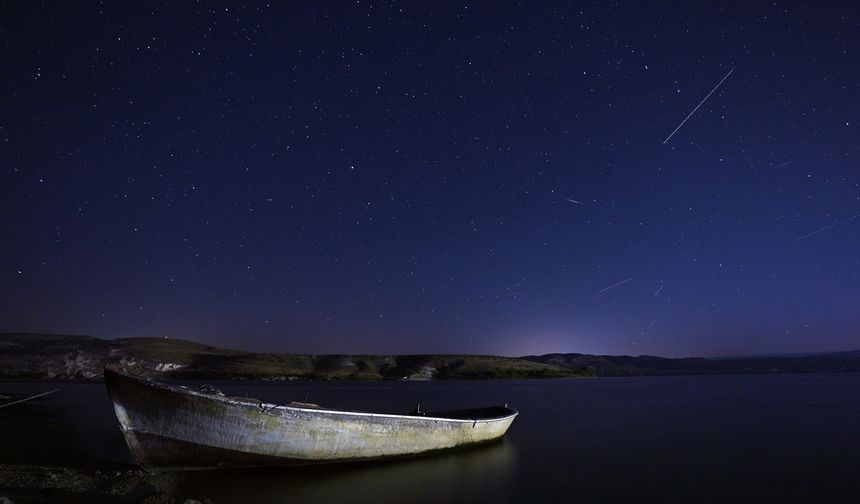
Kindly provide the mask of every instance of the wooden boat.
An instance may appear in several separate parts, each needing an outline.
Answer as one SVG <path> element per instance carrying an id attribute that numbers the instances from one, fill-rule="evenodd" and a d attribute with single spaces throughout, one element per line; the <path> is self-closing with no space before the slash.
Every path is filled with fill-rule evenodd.
<path id="1" fill-rule="evenodd" d="M 270 404 L 255 399 L 228 397 L 214 390 L 197 390 L 183 386 L 161 383 L 134 377 L 109 366 L 104 369 L 105 382 L 121 429 L 131 453 L 140 465 L 150 470 L 200 469 L 233 466 L 283 465 L 350 461 L 415 455 L 487 442 L 503 437 L 518 412 L 505 406 L 435 413 L 414 412 L 406 415 L 383 414 L 329 409 L 306 403 Z"/>

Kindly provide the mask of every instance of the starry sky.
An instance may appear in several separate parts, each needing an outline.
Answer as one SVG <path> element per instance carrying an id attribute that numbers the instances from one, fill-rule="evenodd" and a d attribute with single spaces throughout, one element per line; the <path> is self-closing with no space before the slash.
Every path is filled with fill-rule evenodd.
<path id="1" fill-rule="evenodd" d="M 88 334 L 101 337 L 166 336 L 255 351 L 326 353 L 479 353 L 519 355 L 555 352 L 722 356 L 860 348 L 860 11 L 849 2 L 467 2 L 152 2 L 3 2 L 0 6 L 0 330 Z"/>

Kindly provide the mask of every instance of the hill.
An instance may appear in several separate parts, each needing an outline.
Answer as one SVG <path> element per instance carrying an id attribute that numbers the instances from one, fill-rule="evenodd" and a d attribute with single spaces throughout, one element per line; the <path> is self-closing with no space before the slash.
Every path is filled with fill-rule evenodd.
<path id="1" fill-rule="evenodd" d="M 575 353 L 528 356 L 521 358 L 534 362 L 548 364 L 574 370 L 591 372 L 598 376 L 645 376 L 670 375 L 727 374 L 790 373 L 823 372 L 860 372 L 860 350 L 799 356 L 770 356 L 721 359 L 691 358 L 667 358 L 651 356 L 601 356 Z"/>
<path id="2" fill-rule="evenodd" d="M 484 355 L 324 355 L 257 353 L 225 349 L 180 339 L 134 338 L 107 340 L 87 336 L 46 334 L 0 333 L 0 377 L 35 378 L 86 378 L 99 376 L 106 362 L 119 362 L 136 374 L 151 377 L 214 379 L 252 379 L 275 380 L 306 379 L 326 380 L 339 379 L 365 380 L 406 379 L 420 380 L 439 379 L 546 378 L 585 376 L 633 376 L 829 372 L 860 372 L 860 350 L 806 355 L 749 357 L 725 359 L 685 358 L 667 358 L 651 356 L 621 356 L 560 353 L 516 358 Z"/>
<path id="3" fill-rule="evenodd" d="M 588 372 L 518 358 L 472 355 L 313 355 L 244 352 L 220 348 L 178 339 L 136 338 L 105 340 L 87 336 L 42 334 L 0 333 L 0 377 L 35 378 L 88 378 L 100 375 L 106 362 L 118 362 L 136 374 L 148 377 L 287 380 L 292 379 L 352 379 L 356 380 L 417 379 L 554 378 L 559 377 L 589 376 Z"/>

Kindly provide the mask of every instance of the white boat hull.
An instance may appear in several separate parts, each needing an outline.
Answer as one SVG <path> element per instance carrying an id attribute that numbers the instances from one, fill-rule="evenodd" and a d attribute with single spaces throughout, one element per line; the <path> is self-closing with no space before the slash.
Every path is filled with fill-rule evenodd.
<path id="1" fill-rule="evenodd" d="M 213 395 L 178 386 L 147 381 L 105 369 L 105 379 L 121 429 L 132 454 L 142 466 L 152 469 L 182 469 L 245 465 L 268 465 L 335 462 L 413 455 L 488 442 L 503 437 L 518 412 L 505 407 L 486 408 L 453 412 L 439 416 L 395 415 L 273 405 L 250 400 Z"/>

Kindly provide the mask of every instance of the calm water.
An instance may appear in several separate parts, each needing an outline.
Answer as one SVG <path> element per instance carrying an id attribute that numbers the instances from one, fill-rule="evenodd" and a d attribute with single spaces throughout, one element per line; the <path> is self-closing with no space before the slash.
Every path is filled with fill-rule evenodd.
<path id="1" fill-rule="evenodd" d="M 711 502 L 766 500 L 784 502 L 860 502 L 860 375 L 776 375 L 764 376 L 675 377 L 473 382 L 251 383 L 215 383 L 231 395 L 248 395 L 273 402 L 304 399 L 332 407 L 403 413 L 419 403 L 427 410 L 508 403 L 520 412 L 504 442 L 463 452 L 398 462 L 188 474 L 179 481 L 181 495 L 209 496 L 215 503 L 254 502 L 556 502 L 560 501 Z M 51 464 L 99 465 L 131 462 L 102 385 L 77 385 L 17 411 L 0 410 L 0 461 Z M 0 382 L 0 390 L 28 393 L 46 390 L 46 383 Z"/>

